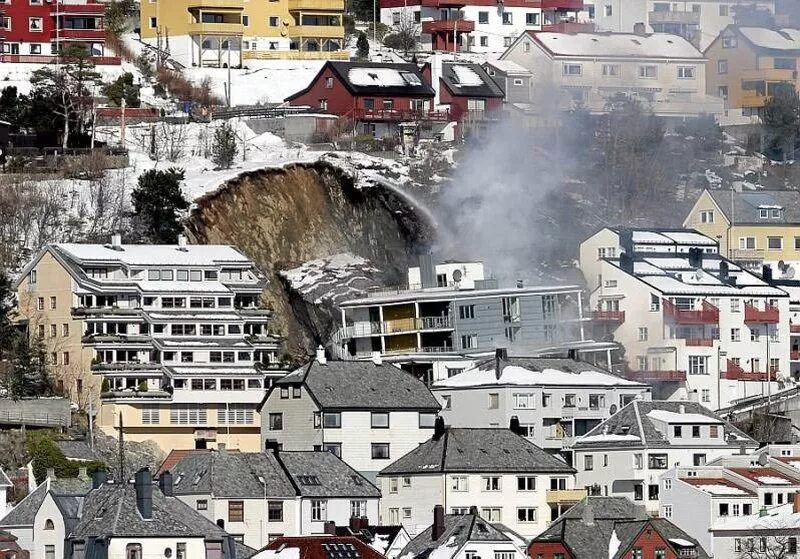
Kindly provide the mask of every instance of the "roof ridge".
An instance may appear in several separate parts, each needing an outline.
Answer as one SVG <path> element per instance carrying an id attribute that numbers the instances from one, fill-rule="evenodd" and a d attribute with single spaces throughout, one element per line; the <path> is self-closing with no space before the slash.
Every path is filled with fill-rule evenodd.
<path id="1" fill-rule="evenodd" d="M 641 417 L 638 406 L 639 402 L 638 400 L 633 400 L 633 407 L 639 430 L 640 435 L 640 439 L 643 443 L 644 447 L 647 448 L 648 444 L 647 438 L 645 434 Z"/>

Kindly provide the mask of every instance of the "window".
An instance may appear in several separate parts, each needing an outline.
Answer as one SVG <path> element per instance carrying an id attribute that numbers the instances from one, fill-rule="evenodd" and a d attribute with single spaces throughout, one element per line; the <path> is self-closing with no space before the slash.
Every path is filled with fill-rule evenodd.
<path id="1" fill-rule="evenodd" d="M 613 14 L 613 9 L 612 5 L 605 5 L 604 8 L 604 15 L 607 17 L 611 17 Z"/>
<path id="2" fill-rule="evenodd" d="M 51 338 L 53 338 L 57 336 L 57 325 L 55 324 L 50 324 L 49 327 L 49 334 Z"/>
<path id="3" fill-rule="evenodd" d="M 668 456 L 665 454 L 648 454 L 648 467 L 651 469 L 668 469 Z"/>
<path id="4" fill-rule="evenodd" d="M 512 25 L 513 23 L 513 14 L 510 12 L 505 12 L 505 10 L 502 14 L 502 19 L 503 25 Z"/>
<path id="5" fill-rule="evenodd" d="M 518 522 L 523 523 L 533 523 L 537 522 L 537 508 L 533 507 L 525 507 L 517 509 L 517 516 Z"/>
<path id="6" fill-rule="evenodd" d="M 409 507 L 407 507 L 402 509 L 402 515 L 403 519 L 410 519 L 412 515 L 412 509 Z"/>
<path id="7" fill-rule="evenodd" d="M 323 451 L 332 453 L 339 458 L 341 458 L 342 444 L 340 443 L 333 443 L 329 442 L 323 444 Z"/>
<path id="8" fill-rule="evenodd" d="M 698 438 L 701 436 L 700 431 L 700 426 L 692 426 L 692 438 Z"/>
<path id="9" fill-rule="evenodd" d="M 636 484 L 634 487 L 634 500 L 637 501 L 642 501 L 643 499 L 643 486 L 640 484 Z"/>
<path id="10" fill-rule="evenodd" d="M 242 25 L 245 26 L 249 26 L 249 16 L 247 15 L 242 15 Z"/>
<path id="11" fill-rule="evenodd" d="M 576 395 L 574 394 L 565 394 L 564 397 L 564 403 L 563 407 L 568 408 L 574 408 L 576 404 L 575 405 L 576 399 Z"/>
<path id="12" fill-rule="evenodd" d="M 208 504 L 207 500 L 203 499 L 202 500 L 198 500 L 196 503 L 196 510 L 200 511 L 204 511 L 208 509 Z"/>
<path id="13" fill-rule="evenodd" d="M 38 32 L 42 31 L 42 17 L 29 17 L 29 31 L 34 32 Z"/>
<path id="14" fill-rule="evenodd" d="M 311 521 L 327 521 L 327 500 L 311 500 Z"/>
<path id="15" fill-rule="evenodd" d="M 672 518 L 672 505 L 663 505 L 662 510 L 662 516 L 665 518 Z"/>
<path id="16" fill-rule="evenodd" d="M 38 297 L 37 300 L 37 310 L 42 311 L 44 310 L 44 298 L 42 297 Z"/>
<path id="17" fill-rule="evenodd" d="M 708 365 L 708 356 L 689 355 L 689 375 L 704 375 L 709 374 Z"/>
<path id="18" fill-rule="evenodd" d="M 727 503 L 720 503 L 718 508 L 719 512 L 719 516 L 729 516 L 729 504 Z"/>
<path id="19" fill-rule="evenodd" d="M 584 469 L 585 471 L 589 471 L 593 470 L 593 455 L 589 454 L 584 456 Z"/>
<path id="20" fill-rule="evenodd" d="M 451 476 L 451 490 L 455 492 L 463 492 L 468 491 L 468 476 Z"/>
<path id="21" fill-rule="evenodd" d="M 582 66 L 578 64 L 563 64 L 563 76 L 580 76 L 582 73 Z"/>
<path id="22" fill-rule="evenodd" d="M 463 305 L 459 307 L 459 319 L 474 319 L 475 317 L 474 309 L 474 305 Z"/>
<path id="23" fill-rule="evenodd" d="M 283 501 L 268 501 L 268 522 L 283 522 Z"/>
<path id="24" fill-rule="evenodd" d="M 718 60 L 718 74 L 727 74 L 728 72 L 728 61 L 726 60 Z"/>
<path id="25" fill-rule="evenodd" d="M 695 79 L 696 75 L 696 67 L 692 66 L 678 66 L 678 79 Z"/>
<path id="26" fill-rule="evenodd" d="M 52 310 L 56 310 L 57 306 L 57 299 L 55 296 L 51 296 L 50 299 L 50 309 Z"/>
<path id="27" fill-rule="evenodd" d="M 734 313 L 740 312 L 740 300 L 735 298 L 732 298 L 730 302 L 731 308 L 731 312 Z"/>
<path id="28" fill-rule="evenodd" d="M 542 407 L 545 408 L 549 407 L 551 398 L 551 394 L 546 393 L 542 393 Z"/>
<path id="29" fill-rule="evenodd" d="M 539 14 L 534 12 L 530 12 L 526 13 L 526 25 L 529 26 L 535 26 L 539 24 Z"/>
<path id="30" fill-rule="evenodd" d="M 487 11 L 479 11 L 478 14 L 478 23 L 481 24 L 488 24 L 489 22 L 489 12 Z"/>
<path id="31" fill-rule="evenodd" d="M 714 223 L 714 211 L 712 210 L 708 210 L 706 211 L 701 211 L 700 213 L 701 223 Z"/>
<path id="32" fill-rule="evenodd" d="M 338 412 L 330 412 L 328 413 L 323 413 L 323 428 L 341 428 L 341 414 Z"/>
<path id="33" fill-rule="evenodd" d="M 529 393 L 514 393 L 513 396 L 513 401 L 514 409 L 531 409 L 535 408 L 535 394 Z"/>
<path id="34" fill-rule="evenodd" d="M 768 241 L 767 245 L 769 250 L 782 250 L 782 242 L 783 238 L 775 236 L 768 236 Z"/>
<path id="35" fill-rule="evenodd" d="M 606 77 L 616 77 L 620 76 L 620 65 L 616 64 L 602 64 L 602 75 Z"/>
<path id="36" fill-rule="evenodd" d="M 361 518 L 367 516 L 367 500 L 350 500 L 350 518 Z"/>
<path id="37" fill-rule="evenodd" d="M 657 77 L 657 67 L 654 65 L 643 65 L 639 67 L 639 78 L 653 79 Z"/>
<path id="38" fill-rule="evenodd" d="M 481 512 L 480 516 L 485 520 L 489 522 L 501 522 L 501 509 L 494 507 L 484 507 L 486 508 L 481 508 Z"/>
<path id="39" fill-rule="evenodd" d="M 760 329 L 758 328 L 751 327 L 750 330 L 750 337 L 751 341 L 759 341 L 760 339 Z M 758 369 L 753 369 L 756 370 Z"/>
<path id="40" fill-rule="evenodd" d="M 283 413 L 269 413 L 269 429 L 272 431 L 283 430 Z"/>
<path id="41" fill-rule="evenodd" d="M 659 499 L 659 485 L 657 484 L 649 484 L 648 487 L 648 500 L 654 501 Z"/>
<path id="42" fill-rule="evenodd" d="M 638 330 L 638 340 L 641 341 L 647 341 L 648 339 L 648 328 L 646 327 L 639 327 Z"/>
<path id="43" fill-rule="evenodd" d="M 484 35 L 482 36 L 480 36 L 479 40 L 481 48 L 482 47 L 488 47 L 488 37 Z"/>
<path id="44" fill-rule="evenodd" d="M 389 449 L 389 443 L 371 443 L 371 453 L 372 459 L 388 460 L 390 458 Z"/>
<path id="45" fill-rule="evenodd" d="M 696 466 L 702 466 L 706 464 L 706 455 L 704 454 L 694 454 L 693 457 L 693 465 Z"/>
<path id="46" fill-rule="evenodd" d="M 710 396 L 710 389 L 702 389 L 701 392 L 701 400 L 703 403 L 707 403 L 711 401 Z"/>
<path id="47" fill-rule="evenodd" d="M 605 407 L 605 396 L 602 394 L 589 394 L 589 410 L 598 410 Z"/>
<path id="48" fill-rule="evenodd" d="M 517 476 L 517 491 L 536 491 L 536 476 Z"/>
<path id="49" fill-rule="evenodd" d="M 461 335 L 461 345 L 462 349 L 472 349 L 476 348 L 478 344 L 477 341 L 477 335 L 473 334 L 469 335 Z"/>
<path id="50" fill-rule="evenodd" d="M 389 478 L 389 492 L 390 494 L 394 494 L 398 493 L 398 478 Z"/>
<path id="51" fill-rule="evenodd" d="M 228 501 L 228 522 L 244 522 L 244 505 L 243 501 Z"/>
<path id="52" fill-rule="evenodd" d="M 500 491 L 501 485 L 500 477 L 496 476 L 486 476 L 482 478 L 483 491 Z"/>
<path id="53" fill-rule="evenodd" d="M 371 427 L 374 429 L 389 429 L 389 412 L 371 412 Z"/>
<path id="54" fill-rule="evenodd" d="M 498 409 L 499 407 L 499 397 L 498 393 L 489 393 L 488 396 L 488 409 Z"/>
<path id="55" fill-rule="evenodd" d="M 731 328 L 730 334 L 732 335 L 730 337 L 732 342 L 737 342 L 741 341 L 741 332 L 739 328 Z"/>
<path id="56" fill-rule="evenodd" d="M 634 454 L 633 457 L 634 465 L 634 469 L 639 470 L 643 469 L 643 458 L 642 454 Z"/>
<path id="57" fill-rule="evenodd" d="M 142 408 L 142 424 L 149 425 L 156 425 L 160 423 L 160 410 L 159 406 L 155 405 L 144 405 Z"/>
<path id="58" fill-rule="evenodd" d="M 674 426 L 673 431 L 673 436 L 676 438 L 681 438 L 682 436 L 682 426 L 677 425 L 679 426 Z"/>

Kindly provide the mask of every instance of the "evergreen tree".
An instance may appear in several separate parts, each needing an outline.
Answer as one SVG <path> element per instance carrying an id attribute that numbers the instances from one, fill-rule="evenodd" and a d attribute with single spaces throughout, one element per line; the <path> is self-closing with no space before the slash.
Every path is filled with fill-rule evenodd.
<path id="1" fill-rule="evenodd" d="M 180 212 L 188 209 L 189 204 L 183 195 L 180 186 L 185 177 L 183 169 L 170 168 L 165 171 L 153 169 L 147 171 L 139 177 L 137 186 L 132 193 L 134 212 L 133 216 L 134 228 L 139 230 L 141 238 L 136 240 L 159 244 L 175 244 L 182 229 L 180 222 Z"/>
<path id="2" fill-rule="evenodd" d="M 136 3 L 132 0 L 113 0 L 107 4 L 105 9 L 104 26 L 107 31 L 115 37 L 119 37 L 128 30 L 128 23 L 130 19 L 136 12 Z"/>
<path id="3" fill-rule="evenodd" d="M 133 74 L 126 72 L 114 81 L 108 84 L 103 87 L 103 94 L 116 106 L 120 106 L 124 97 L 127 107 L 140 107 L 139 89 L 134 83 L 133 78 Z"/>
<path id="4" fill-rule="evenodd" d="M 229 169 L 233 164 L 235 158 L 238 153 L 237 141 L 235 133 L 232 127 L 227 122 L 215 130 L 212 148 L 212 160 L 220 169 Z"/>
<path id="5" fill-rule="evenodd" d="M 768 100 L 763 109 L 762 121 L 766 132 L 768 144 L 768 155 L 773 158 L 784 157 L 794 157 L 794 153 L 800 132 L 800 98 L 790 83 L 782 87 L 776 87 L 773 96 Z"/>
<path id="6" fill-rule="evenodd" d="M 360 58 L 368 58 L 370 49 L 369 42 L 365 33 L 360 31 L 356 44 L 357 48 L 356 56 Z"/>

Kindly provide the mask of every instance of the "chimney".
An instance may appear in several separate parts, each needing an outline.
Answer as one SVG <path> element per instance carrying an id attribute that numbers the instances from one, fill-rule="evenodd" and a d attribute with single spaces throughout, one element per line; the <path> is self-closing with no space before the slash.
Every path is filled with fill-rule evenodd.
<path id="1" fill-rule="evenodd" d="M 800 492 L 798 492 L 794 494 L 793 499 L 793 513 L 798 514 L 796 513 L 800 513 Z"/>
<path id="2" fill-rule="evenodd" d="M 719 267 L 720 281 L 724 282 L 728 279 L 729 275 L 729 266 L 727 262 L 723 261 L 721 261 Z"/>
<path id="3" fill-rule="evenodd" d="M 622 252 L 619 257 L 619 265 L 622 270 L 628 273 L 633 273 L 633 260 L 631 256 L 629 256 L 627 252 Z"/>
<path id="4" fill-rule="evenodd" d="M 686 412 L 685 405 L 683 404 L 679 404 L 678 411 L 679 414 L 685 414 Z"/>
<path id="5" fill-rule="evenodd" d="M 642 36 L 646 35 L 646 27 L 644 23 L 642 22 L 635 22 L 634 25 L 633 30 L 634 34 Z"/>
<path id="6" fill-rule="evenodd" d="M 368 529 L 369 525 L 369 521 L 367 516 L 362 516 L 360 520 L 361 520 L 360 525 L 361 529 Z"/>
<path id="7" fill-rule="evenodd" d="M 469 514 L 474 516 L 478 516 L 479 512 L 478 511 L 478 507 L 473 505 L 469 507 Z"/>
<path id="8" fill-rule="evenodd" d="M 111 244 L 112 248 L 120 248 L 122 245 L 121 235 L 119 234 L 113 234 L 111 237 Z"/>
<path id="9" fill-rule="evenodd" d="M 435 420 L 433 440 L 438 441 L 445 433 L 446 429 L 445 425 L 444 420 L 441 416 L 437 416 Z"/>
<path id="10" fill-rule="evenodd" d="M 619 237 L 620 253 L 633 254 L 633 233 L 631 229 L 625 228 L 619 230 L 618 237 Z"/>
<path id="11" fill-rule="evenodd" d="M 334 521 L 327 521 L 324 523 L 323 530 L 324 528 L 324 533 L 330 535 L 336 535 L 336 525 Z"/>
<path id="12" fill-rule="evenodd" d="M 107 479 L 107 474 L 104 470 L 99 470 L 92 473 L 92 488 L 97 489 L 106 483 Z"/>
<path id="13" fill-rule="evenodd" d="M 181 247 L 186 247 L 187 245 L 187 238 L 185 235 L 181 234 L 179 235 L 178 236 L 178 246 Z"/>
<path id="14" fill-rule="evenodd" d="M 316 359 L 319 365 L 325 365 L 327 364 L 327 360 L 324 347 L 321 345 L 319 345 L 316 350 Z"/>
<path id="15" fill-rule="evenodd" d="M 159 478 L 159 487 L 163 495 L 167 497 L 171 497 L 174 496 L 174 490 L 173 475 L 168 471 L 163 472 Z"/>
<path id="16" fill-rule="evenodd" d="M 352 516 L 349 521 L 349 526 L 352 531 L 357 532 L 360 530 L 361 524 L 361 519 L 358 517 Z"/>
<path id="17" fill-rule="evenodd" d="M 501 361 L 506 361 L 508 358 L 507 348 L 497 348 L 495 352 L 495 375 L 497 380 L 501 379 L 502 373 Z"/>
<path id="18" fill-rule="evenodd" d="M 595 522 L 594 521 L 594 514 L 593 507 L 590 503 L 589 499 L 587 499 L 582 512 L 582 521 L 584 525 L 589 526 L 593 526 Z"/>
<path id="19" fill-rule="evenodd" d="M 688 400 L 691 402 L 699 402 L 698 393 L 696 389 L 694 389 L 689 391 L 688 396 Z"/>
<path id="20" fill-rule="evenodd" d="M 55 470 L 54 468 L 47 468 L 46 473 L 46 477 L 51 480 L 52 480 L 56 479 Z"/>
<path id="21" fill-rule="evenodd" d="M 509 426 L 509 430 L 518 435 L 522 436 L 523 434 L 518 416 L 515 415 L 510 418 Z"/>
<path id="22" fill-rule="evenodd" d="M 516 282 L 516 286 L 519 290 L 520 289 L 524 288 L 524 280 L 522 279 L 517 279 Z"/>
<path id="23" fill-rule="evenodd" d="M 152 475 L 149 469 L 145 467 L 136 472 L 134 482 L 136 497 L 136 506 L 142 518 L 146 520 L 152 519 L 152 502 L 153 504 L 152 493 L 153 488 L 152 479 Z"/>
<path id="24" fill-rule="evenodd" d="M 439 540 L 442 536 L 444 532 L 445 525 L 444 520 L 444 509 L 442 505 L 435 505 L 434 510 L 434 516 L 432 534 L 432 538 L 434 541 Z"/>
<path id="25" fill-rule="evenodd" d="M 771 266 L 769 265 L 763 265 L 762 268 L 762 279 L 767 283 L 771 284 L 773 279 L 772 270 Z"/>
<path id="26" fill-rule="evenodd" d="M 78 474 L 78 478 L 82 480 L 86 480 L 89 479 L 88 475 L 88 471 L 86 467 L 80 467 L 79 470 Z"/>
<path id="27" fill-rule="evenodd" d="M 221 442 L 217 444 L 217 451 L 221 453 L 225 452 L 226 450 L 226 444 Z"/>
<path id="28" fill-rule="evenodd" d="M 429 253 L 419 255 L 420 280 L 422 288 L 426 288 L 437 287 L 436 273 L 432 255 Z"/>
<path id="29" fill-rule="evenodd" d="M 372 357 L 371 359 L 374 364 L 378 366 L 382 365 L 382 357 L 380 351 L 373 351 L 372 353 Z"/>

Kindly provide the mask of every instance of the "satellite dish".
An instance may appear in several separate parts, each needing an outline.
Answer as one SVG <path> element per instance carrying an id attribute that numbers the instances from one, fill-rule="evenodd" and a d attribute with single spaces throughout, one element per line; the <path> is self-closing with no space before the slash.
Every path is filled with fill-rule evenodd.
<path id="1" fill-rule="evenodd" d="M 462 279 L 463 275 L 461 271 L 462 270 L 457 269 L 453 271 L 453 275 L 452 275 L 454 283 L 459 283 Z"/>

